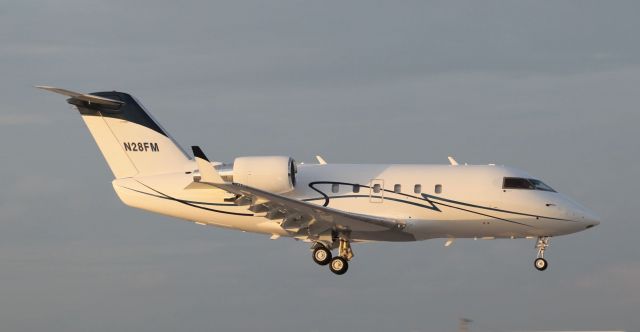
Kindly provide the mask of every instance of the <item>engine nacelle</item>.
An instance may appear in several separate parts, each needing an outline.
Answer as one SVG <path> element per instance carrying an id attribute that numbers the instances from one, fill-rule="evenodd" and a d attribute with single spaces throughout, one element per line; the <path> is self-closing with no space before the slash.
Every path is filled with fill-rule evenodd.
<path id="1" fill-rule="evenodd" d="M 283 193 L 291 191 L 294 189 L 296 182 L 295 176 L 297 171 L 295 162 L 292 158 L 284 156 L 257 156 L 255 157 L 239 157 L 234 160 L 233 167 L 233 182 L 242 184 L 270 192 L 275 193 Z"/>

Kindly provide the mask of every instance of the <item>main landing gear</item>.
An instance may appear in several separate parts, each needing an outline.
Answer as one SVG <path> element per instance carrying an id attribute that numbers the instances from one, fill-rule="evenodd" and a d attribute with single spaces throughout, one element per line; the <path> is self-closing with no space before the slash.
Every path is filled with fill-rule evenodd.
<path id="1" fill-rule="evenodd" d="M 546 236 L 540 236 L 542 237 L 538 237 L 536 244 L 537 253 L 537 257 L 534 262 L 534 265 L 537 270 L 542 271 L 546 270 L 548 266 L 547 262 L 544 258 L 544 253 L 546 249 L 549 245 L 550 237 Z"/>
<path id="2" fill-rule="evenodd" d="M 331 250 L 319 242 L 314 245 L 313 254 L 313 260 L 318 264 L 323 266 L 328 264 L 330 269 L 334 274 L 341 275 L 347 272 L 348 268 L 348 262 L 354 255 L 350 245 L 349 239 L 345 237 L 340 237 L 338 246 L 339 252 L 339 256 L 332 257 Z"/>

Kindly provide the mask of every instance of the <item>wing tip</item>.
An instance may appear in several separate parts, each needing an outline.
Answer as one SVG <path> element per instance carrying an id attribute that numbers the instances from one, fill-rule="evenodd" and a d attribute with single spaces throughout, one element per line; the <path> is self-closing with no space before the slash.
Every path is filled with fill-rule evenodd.
<path id="1" fill-rule="evenodd" d="M 316 158 L 319 164 L 322 165 L 326 165 L 327 163 L 325 159 L 321 156 L 320 155 L 316 155 Z"/>
<path id="2" fill-rule="evenodd" d="M 195 157 L 205 160 L 209 162 L 209 160 L 199 146 L 192 146 L 192 151 Z"/>

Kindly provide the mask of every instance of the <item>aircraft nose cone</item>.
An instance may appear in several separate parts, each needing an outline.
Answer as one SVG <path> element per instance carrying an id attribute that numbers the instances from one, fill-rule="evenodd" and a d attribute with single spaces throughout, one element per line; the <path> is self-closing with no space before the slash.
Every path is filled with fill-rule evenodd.
<path id="1" fill-rule="evenodd" d="M 600 224 L 601 218 L 589 209 L 572 200 L 571 198 L 564 196 L 564 199 L 561 205 L 563 207 L 569 218 L 577 222 L 575 225 L 577 230 L 582 230 L 591 228 L 596 226 Z"/>
<path id="2" fill-rule="evenodd" d="M 587 229 L 590 228 L 594 227 L 600 224 L 601 220 L 601 218 L 594 213 L 590 211 L 585 211 L 582 216 L 582 221 Z"/>

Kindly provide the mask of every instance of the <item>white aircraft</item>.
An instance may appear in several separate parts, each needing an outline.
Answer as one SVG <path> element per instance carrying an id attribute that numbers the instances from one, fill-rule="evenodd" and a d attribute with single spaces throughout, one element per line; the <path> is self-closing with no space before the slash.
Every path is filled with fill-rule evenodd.
<path id="1" fill-rule="evenodd" d="M 77 108 L 114 175 L 113 187 L 121 201 L 129 206 L 182 219 L 196 223 L 270 235 L 272 239 L 284 236 L 312 243 L 313 259 L 317 264 L 328 265 L 334 274 L 344 274 L 353 255 L 351 243 L 379 241 L 400 242 L 444 238 L 448 247 L 457 238 L 491 239 L 502 238 L 519 238 L 536 239 L 537 256 L 534 266 L 539 270 L 545 270 L 548 264 L 544 256 L 550 237 L 568 234 L 588 229 L 599 224 L 598 218 L 590 211 L 525 172 L 508 167 L 491 165 L 460 165 L 450 156 L 450 165 L 385 165 L 331 164 L 318 157 L 319 164 L 296 164 L 292 158 L 285 156 L 262 156 L 238 157 L 230 164 L 209 161 L 199 147 L 193 146 L 194 159 L 190 157 L 131 95 L 119 91 L 84 94 L 47 86 L 37 87 L 70 97 L 67 102 Z M 337 248 L 337 257 L 331 254 Z"/>

